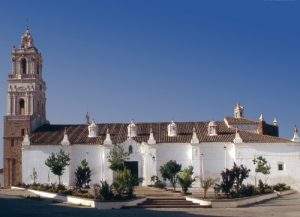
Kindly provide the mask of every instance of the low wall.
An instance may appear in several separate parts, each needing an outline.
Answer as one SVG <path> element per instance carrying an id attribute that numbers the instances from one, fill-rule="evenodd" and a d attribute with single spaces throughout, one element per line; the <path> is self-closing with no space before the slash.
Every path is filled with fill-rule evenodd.
<path id="1" fill-rule="evenodd" d="M 232 208 L 245 206 L 250 205 L 261 202 L 279 197 L 280 196 L 276 193 L 273 193 L 269 194 L 245 198 L 228 200 L 226 200 L 212 201 L 212 207 L 215 208 Z"/>
<path id="2" fill-rule="evenodd" d="M 22 190 L 27 190 L 27 191 L 39 196 L 42 198 L 54 199 L 59 201 L 64 202 L 71 204 L 78 205 L 86 206 L 98 209 L 119 209 L 123 207 L 130 207 L 135 206 L 146 201 L 148 199 L 146 198 L 141 198 L 133 200 L 127 201 L 106 202 L 96 201 L 89 199 L 82 198 L 71 196 L 67 196 L 59 195 L 55 193 L 53 193 L 28 189 L 17 187 L 11 187 L 11 189 Z"/>
<path id="3" fill-rule="evenodd" d="M 208 200 L 201 199 L 188 196 L 186 196 L 186 200 L 189 201 L 191 201 L 193 203 L 198 204 L 203 207 L 210 207 L 212 206 L 212 202 Z"/>

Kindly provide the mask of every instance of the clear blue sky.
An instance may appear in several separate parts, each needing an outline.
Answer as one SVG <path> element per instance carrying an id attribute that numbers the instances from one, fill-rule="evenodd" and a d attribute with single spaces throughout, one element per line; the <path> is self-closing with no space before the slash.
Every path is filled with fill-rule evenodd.
<path id="1" fill-rule="evenodd" d="M 266 120 L 270 122 L 276 116 L 279 122 L 281 136 L 291 137 L 294 124 L 300 125 L 299 101 L 300 97 L 299 87 L 300 81 L 300 5 L 299 0 L 240 1 L 223 0 L 205 1 L 198 0 L 180 1 L 122 1 L 70 1 L 32 1 L 1 1 L 0 12 L 0 78 L 1 84 L 0 95 L 1 101 L 0 114 L 5 115 L 6 83 L 7 75 L 10 70 L 10 52 L 13 45 L 19 45 L 21 35 L 24 31 L 28 19 L 37 46 L 44 55 L 44 78 L 47 83 L 47 115 L 51 123 L 83 123 L 86 111 L 90 112 L 92 117 L 98 122 L 119 121 L 128 121 L 133 118 L 137 121 L 169 121 L 221 119 L 225 116 L 232 114 L 234 104 L 239 101 L 246 106 L 246 116 L 255 120 L 262 111 Z"/>

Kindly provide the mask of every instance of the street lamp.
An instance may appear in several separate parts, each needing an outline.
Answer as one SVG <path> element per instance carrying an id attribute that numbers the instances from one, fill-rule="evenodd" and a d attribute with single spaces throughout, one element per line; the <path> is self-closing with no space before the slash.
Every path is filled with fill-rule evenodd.
<path id="1" fill-rule="evenodd" d="M 225 171 L 227 168 L 227 148 L 225 144 L 224 146 L 224 161 Z"/>

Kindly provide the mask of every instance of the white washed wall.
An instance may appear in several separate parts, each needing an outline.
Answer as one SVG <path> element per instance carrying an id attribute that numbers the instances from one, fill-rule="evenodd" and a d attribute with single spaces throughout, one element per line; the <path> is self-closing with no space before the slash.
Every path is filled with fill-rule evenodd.
<path id="1" fill-rule="evenodd" d="M 66 147 L 58 146 L 44 145 L 37 145 L 33 146 L 27 146 L 23 147 L 22 156 L 22 182 L 27 184 L 33 182 L 32 176 L 34 168 L 37 173 L 37 182 L 42 183 L 58 183 L 58 179 L 57 176 L 53 175 L 49 169 L 45 164 L 46 159 L 47 159 L 52 152 L 55 153 L 59 152 L 60 149 L 64 149 L 64 150 L 69 152 L 69 150 L 65 149 L 69 147 Z M 64 174 L 61 179 L 63 184 L 68 185 L 69 183 L 69 169 L 67 168 Z"/>
<path id="2" fill-rule="evenodd" d="M 244 144 L 236 145 L 236 153 L 237 163 L 244 165 L 251 170 L 250 176 L 248 180 L 250 182 L 254 182 L 255 172 L 255 168 L 252 161 L 254 158 L 254 156 L 262 156 L 266 158 L 271 167 L 271 172 L 268 178 L 268 183 L 275 184 L 279 182 L 283 182 L 291 186 L 300 190 L 300 171 L 299 167 L 300 163 L 300 144 L 294 143 L 288 143 L 278 144 L 274 143 L 262 144 L 248 144 Z M 278 171 L 278 162 L 284 163 L 284 171 Z M 265 180 L 264 176 L 258 177 L 263 179 L 261 180 Z"/>

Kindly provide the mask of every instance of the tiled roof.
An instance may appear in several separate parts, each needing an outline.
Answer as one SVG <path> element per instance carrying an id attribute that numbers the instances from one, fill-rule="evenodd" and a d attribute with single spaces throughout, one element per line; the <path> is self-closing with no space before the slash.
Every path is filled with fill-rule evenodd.
<path id="1" fill-rule="evenodd" d="M 94 138 L 88 138 L 88 128 L 86 124 L 72 125 L 44 125 L 35 130 L 30 136 L 31 144 L 41 144 L 54 145 L 58 144 L 62 141 L 65 128 L 71 144 L 102 144 L 106 136 L 106 130 L 109 129 L 109 130 L 113 144 L 125 142 L 127 138 L 127 129 L 128 123 L 103 123 L 101 124 L 97 124 L 99 131 L 98 137 Z M 136 123 L 138 136 L 133 139 L 139 142 L 147 142 L 149 137 L 150 129 L 152 129 L 156 143 L 188 143 L 191 141 L 193 128 L 195 129 L 200 142 L 232 142 L 235 136 L 235 130 L 228 128 L 224 122 L 216 122 L 218 126 L 218 135 L 214 136 L 208 136 L 207 129 L 208 122 L 176 122 L 178 131 L 178 135 L 175 137 L 169 137 L 167 134 L 167 128 L 168 122 L 161 122 L 157 123 Z M 283 139 L 276 137 L 241 131 L 240 134 L 244 142 L 270 143 L 289 142 L 289 140 Z"/>
<path id="2" fill-rule="evenodd" d="M 230 117 L 226 117 L 225 120 L 227 121 L 228 125 L 258 125 L 259 123 L 258 121 L 254 121 L 244 118 L 238 118 Z"/>

